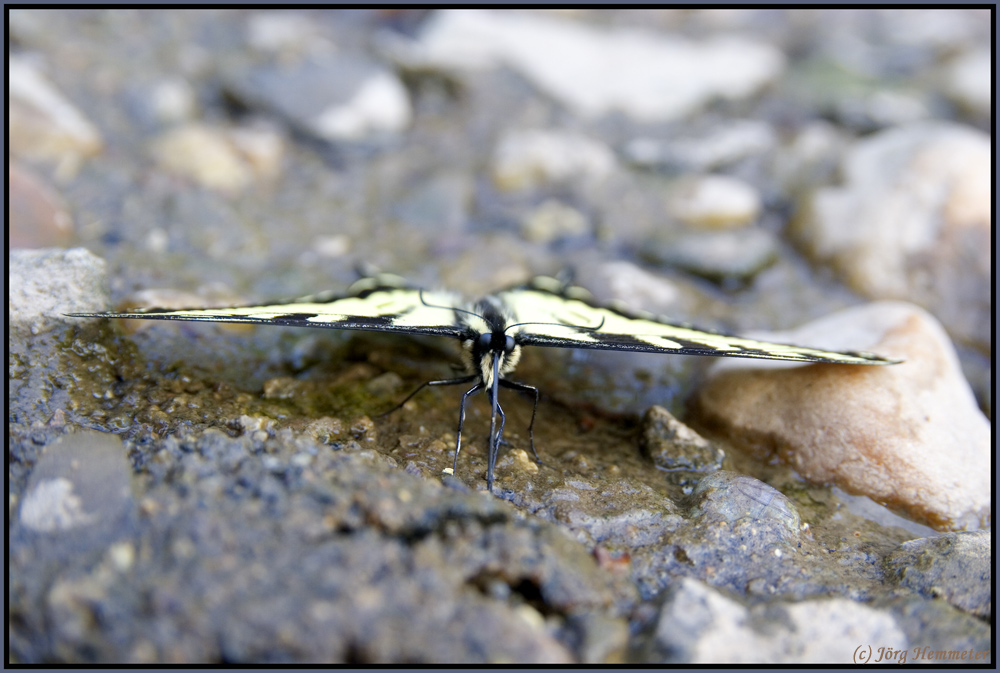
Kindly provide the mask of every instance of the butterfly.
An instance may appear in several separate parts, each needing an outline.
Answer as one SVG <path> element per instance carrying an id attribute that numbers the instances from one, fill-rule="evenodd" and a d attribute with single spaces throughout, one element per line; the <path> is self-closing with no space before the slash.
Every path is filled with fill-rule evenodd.
<path id="1" fill-rule="evenodd" d="M 453 472 L 457 470 L 467 398 L 485 390 L 491 409 L 487 477 L 487 490 L 493 492 L 494 470 L 506 418 L 497 398 L 500 387 L 535 396 L 529 430 L 530 446 L 537 462 L 533 431 L 539 396 L 538 388 L 506 378 L 516 369 L 523 348 L 528 346 L 614 350 L 861 365 L 895 364 L 899 361 L 864 352 L 841 352 L 760 341 L 721 333 L 659 318 L 649 313 L 631 311 L 621 305 L 598 305 L 588 291 L 556 278 L 540 276 L 523 285 L 510 288 L 469 303 L 453 292 L 425 290 L 408 284 L 402 277 L 382 273 L 357 280 L 344 294 L 323 293 L 278 303 L 222 308 L 168 309 L 150 308 L 127 312 L 79 313 L 70 317 L 174 320 L 261 324 L 371 331 L 449 337 L 460 341 L 465 376 L 425 382 L 393 409 L 400 407 L 426 387 L 473 383 L 461 398 Z"/>

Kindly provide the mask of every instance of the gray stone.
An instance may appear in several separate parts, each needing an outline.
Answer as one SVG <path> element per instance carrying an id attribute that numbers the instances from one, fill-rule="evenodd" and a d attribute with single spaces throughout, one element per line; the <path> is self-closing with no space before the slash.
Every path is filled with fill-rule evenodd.
<path id="1" fill-rule="evenodd" d="M 839 598 L 749 608 L 697 581 L 684 578 L 670 593 L 658 617 L 653 648 L 665 662 L 704 664 L 775 663 L 849 664 L 866 662 L 867 646 L 886 648 L 881 653 L 906 653 L 909 641 L 892 616 L 855 602 Z M 888 654 L 889 660 L 897 664 L 899 655 Z"/>
<path id="2" fill-rule="evenodd" d="M 652 406 L 645 412 L 642 422 L 642 449 L 658 468 L 668 473 L 669 477 L 674 483 L 683 484 L 691 480 L 692 476 L 713 472 L 720 468 L 725 455 L 722 449 L 714 445 L 680 422 L 666 410 L 658 406 Z"/>
<path id="3" fill-rule="evenodd" d="M 992 619 L 992 533 L 988 530 L 983 531 L 952 533 L 932 539 L 918 539 L 904 543 L 886 558 L 886 564 L 900 584 L 931 598 L 942 598 L 960 609 L 987 620 Z"/>
<path id="4" fill-rule="evenodd" d="M 135 506 L 131 492 L 131 471 L 121 440 L 110 434 L 86 431 L 67 435 L 46 446 L 33 470 L 20 504 L 18 520 L 23 528 L 38 534 L 64 537 L 69 533 L 79 546 L 84 540 L 89 547 L 102 547 L 122 532 L 129 517 L 134 514 Z"/>

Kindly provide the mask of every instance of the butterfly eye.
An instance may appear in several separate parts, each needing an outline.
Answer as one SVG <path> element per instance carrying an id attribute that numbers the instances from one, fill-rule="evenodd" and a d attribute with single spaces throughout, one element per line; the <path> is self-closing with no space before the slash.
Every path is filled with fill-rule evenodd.
<path id="1" fill-rule="evenodd" d="M 515 347 L 515 343 L 514 338 L 510 336 L 506 336 L 506 339 L 504 349 L 505 353 L 509 354 L 513 351 Z"/>
<path id="2" fill-rule="evenodd" d="M 487 351 L 490 350 L 492 343 L 492 333 L 484 333 L 479 336 L 478 341 L 478 348 L 483 351 Z"/>

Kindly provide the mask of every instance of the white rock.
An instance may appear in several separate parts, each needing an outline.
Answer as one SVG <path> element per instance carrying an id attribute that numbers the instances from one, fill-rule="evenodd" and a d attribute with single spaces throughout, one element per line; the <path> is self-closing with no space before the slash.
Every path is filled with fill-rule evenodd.
<path id="1" fill-rule="evenodd" d="M 725 360 L 714 366 L 696 396 L 697 414 L 766 460 L 777 456 L 791 464 L 806 479 L 815 483 L 834 483 L 850 493 L 865 495 L 938 530 L 970 530 L 991 524 L 991 429 L 961 372 L 954 349 L 939 323 L 921 308 L 900 302 L 878 302 L 830 315 L 790 332 L 753 335 L 771 341 L 839 350 L 863 350 L 906 360 L 902 364 L 882 366 L 810 365 L 750 360 Z"/>
<path id="2" fill-rule="evenodd" d="M 581 180 L 600 180 L 608 176 L 614 169 L 616 162 L 614 155 L 608 147 L 579 133 L 565 131 L 533 129 L 507 132 L 500 140 L 494 152 L 492 171 L 493 179 L 499 188 L 506 190 L 524 189 L 552 183 L 560 183 Z"/>
<path id="3" fill-rule="evenodd" d="M 685 308 L 681 303 L 683 292 L 671 279 L 653 274 L 630 262 L 624 261 L 606 261 L 595 265 L 590 284 L 595 291 L 599 291 L 606 300 L 629 306 L 631 310 L 645 310 L 659 314 L 668 314 L 681 311 Z"/>
<path id="4" fill-rule="evenodd" d="M 990 49 L 986 47 L 966 54 L 955 60 L 944 72 L 944 87 L 946 92 L 953 100 L 974 113 L 984 117 L 990 116 L 992 110 L 993 78 L 993 56 Z"/>
<path id="5" fill-rule="evenodd" d="M 323 111 L 312 121 L 311 126 L 319 136 L 333 140 L 357 140 L 373 134 L 401 132 L 410 124 L 412 113 L 407 93 L 400 80 L 388 72 L 379 72 L 373 74 L 357 89 L 348 101 L 340 103 Z"/>
<path id="6" fill-rule="evenodd" d="M 655 632 L 656 645 L 685 663 L 714 664 L 755 663 L 788 663 L 851 664 L 856 646 L 867 643 L 906 652 L 908 639 L 891 615 L 844 598 L 821 599 L 783 605 L 761 605 L 749 608 L 694 579 L 682 578 L 663 606 Z"/>
<path id="7" fill-rule="evenodd" d="M 437 12 L 427 24 L 410 56 L 449 69 L 479 68 L 505 64 L 521 72 L 543 90 L 580 115 L 594 117 L 618 110 L 642 121 L 662 121 L 681 118 L 715 98 L 738 99 L 749 96 L 779 76 L 785 64 L 779 49 L 741 37 L 719 37 L 697 42 L 637 29 L 600 29 L 535 13 L 506 11 L 458 10 Z"/>
<path id="8" fill-rule="evenodd" d="M 889 130 L 858 143 L 843 162 L 844 186 L 816 193 L 811 206 L 796 222 L 794 233 L 813 256 L 831 263 L 856 290 L 876 299 L 904 299 L 924 306 L 942 320 L 952 335 L 985 351 L 992 347 L 991 284 L 993 159 L 989 135 L 972 129 L 944 123 L 927 123 Z"/>
<path id="9" fill-rule="evenodd" d="M 705 175 L 682 181 L 676 188 L 672 196 L 670 209 L 673 215 L 686 224 L 708 228 L 732 228 L 752 223 L 759 215 L 762 207 L 761 200 L 756 190 L 744 181 L 732 177 L 719 175 Z"/>

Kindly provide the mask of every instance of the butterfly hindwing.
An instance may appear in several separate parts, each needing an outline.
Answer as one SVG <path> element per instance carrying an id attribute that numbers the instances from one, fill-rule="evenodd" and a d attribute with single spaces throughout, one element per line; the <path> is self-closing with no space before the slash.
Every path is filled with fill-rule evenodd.
<path id="1" fill-rule="evenodd" d="M 807 362 L 823 362 L 853 364 L 886 364 L 894 362 L 871 354 L 837 352 L 761 341 L 704 330 L 682 323 L 672 323 L 648 314 L 630 313 L 624 309 L 596 305 L 590 301 L 589 293 L 581 288 L 569 287 L 554 279 L 538 278 L 528 285 L 501 292 L 498 296 L 510 307 L 518 323 L 522 323 L 518 340 L 521 345 L 633 351 L 751 358 Z"/>

